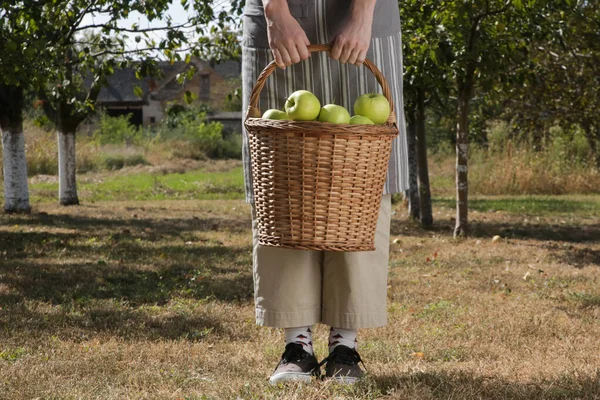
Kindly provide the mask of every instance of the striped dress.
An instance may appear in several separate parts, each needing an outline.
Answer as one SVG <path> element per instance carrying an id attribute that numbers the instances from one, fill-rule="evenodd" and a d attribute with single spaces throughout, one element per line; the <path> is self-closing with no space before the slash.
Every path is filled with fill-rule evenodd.
<path id="1" fill-rule="evenodd" d="M 330 58 L 327 53 L 312 53 L 310 58 L 283 70 L 278 69 L 269 77 L 260 97 L 259 108 L 262 112 L 271 108 L 282 109 L 288 95 L 297 90 L 305 89 L 314 93 L 323 104 L 335 103 L 343 106 L 351 112 L 356 98 L 362 94 L 383 91 L 367 67 L 342 64 Z M 403 70 L 402 57 L 402 48 L 399 13 L 397 0 L 377 0 L 374 13 L 371 44 L 367 56 L 382 71 L 392 92 L 400 134 L 393 140 L 384 194 L 401 193 L 408 189 L 408 161 L 402 85 Z M 268 45 L 266 21 L 260 0 L 247 0 L 243 20 L 242 61 L 243 113 L 247 110 L 251 91 L 259 74 L 273 58 Z M 288 0 L 290 11 L 305 31 L 311 44 L 329 44 L 341 27 L 349 12 L 350 0 Z M 250 150 L 247 133 L 243 127 L 243 158 L 246 201 L 253 204 Z"/>

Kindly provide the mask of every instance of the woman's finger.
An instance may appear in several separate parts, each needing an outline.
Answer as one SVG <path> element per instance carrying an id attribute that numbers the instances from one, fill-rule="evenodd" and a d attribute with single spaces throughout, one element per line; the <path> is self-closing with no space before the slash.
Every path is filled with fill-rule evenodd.
<path id="1" fill-rule="evenodd" d="M 282 55 L 279 49 L 278 48 L 274 48 L 272 51 L 276 63 L 279 68 L 284 69 L 286 68 L 286 64 L 285 63 Z"/>
<path id="2" fill-rule="evenodd" d="M 304 60 L 310 57 L 310 53 L 306 45 L 301 44 L 297 44 L 296 47 L 297 50 L 301 60 Z"/>
<path id="3" fill-rule="evenodd" d="M 303 30 L 302 32 L 302 42 L 307 46 L 311 45 L 310 44 L 310 42 L 305 32 Z"/>
<path id="4" fill-rule="evenodd" d="M 365 50 L 361 50 L 358 55 L 356 61 L 355 65 L 358 66 L 362 65 L 364 62 L 366 58 L 367 51 Z"/>
<path id="5" fill-rule="evenodd" d="M 361 51 L 359 47 L 355 47 L 352 51 L 348 59 L 348 63 L 355 65 L 356 65 Z"/>
<path id="6" fill-rule="evenodd" d="M 295 43 L 291 43 L 287 48 L 288 53 L 290 58 L 291 64 L 286 64 L 289 65 L 299 63 L 301 60 L 300 56 Z"/>
<path id="7" fill-rule="evenodd" d="M 344 41 L 342 37 L 338 36 L 334 39 L 333 43 L 332 48 L 330 55 L 332 59 L 338 60 L 340 57 L 342 53 Z"/>
<path id="8" fill-rule="evenodd" d="M 347 44 L 343 47 L 342 52 L 339 60 L 341 63 L 345 63 L 349 61 L 348 60 L 352 52 L 353 48 L 351 45 Z"/>
<path id="9" fill-rule="evenodd" d="M 279 50 L 284 67 L 283 68 L 292 64 L 289 54 L 286 48 L 284 47 L 280 47 Z"/>

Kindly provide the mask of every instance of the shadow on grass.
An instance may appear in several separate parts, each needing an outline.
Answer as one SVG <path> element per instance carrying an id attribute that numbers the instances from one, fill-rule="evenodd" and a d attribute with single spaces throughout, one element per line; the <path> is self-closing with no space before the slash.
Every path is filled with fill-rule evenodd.
<path id="1" fill-rule="evenodd" d="M 498 234 L 503 238 L 514 239 L 533 239 L 543 241 L 553 240 L 577 243 L 594 242 L 600 242 L 600 224 L 586 225 L 585 226 L 560 224 L 561 225 L 521 224 L 514 222 L 492 222 L 470 221 L 470 228 L 469 237 L 489 239 Z M 424 229 L 414 222 L 402 220 L 392 220 L 391 229 L 391 235 L 402 235 L 422 237 L 429 237 L 433 233 L 452 237 L 454 228 L 453 222 L 447 221 L 435 221 L 432 227 L 428 229 Z"/>
<path id="2" fill-rule="evenodd" d="M 428 399 L 432 398 L 449 399 L 471 399 L 504 400 L 511 399 L 534 400 L 538 399 L 591 400 L 600 398 L 600 372 L 594 377 L 583 377 L 567 376 L 555 381 L 546 381 L 526 383 L 508 381 L 494 377 L 482 377 L 463 372 L 454 373 L 450 372 L 428 372 L 406 375 L 377 375 L 370 378 L 382 393 L 394 393 L 396 398 Z"/>
<path id="3" fill-rule="evenodd" d="M 486 199 L 469 199 L 469 209 L 484 212 L 504 211 L 516 214 L 533 215 L 545 215 L 571 213 L 583 213 L 597 215 L 600 213 L 600 202 L 596 201 L 582 200 L 562 199 L 555 196 L 547 198 L 543 197 L 531 196 L 533 197 L 513 197 Z M 431 200 L 435 206 L 442 206 L 454 209 L 456 206 L 456 200 L 449 198 L 435 198 Z"/>
<path id="4" fill-rule="evenodd" d="M 202 340 L 209 335 L 215 335 L 234 338 L 237 334 L 225 326 L 218 317 L 199 310 L 168 312 L 163 312 L 159 315 L 147 309 L 133 309 L 114 303 L 104 302 L 73 309 L 67 304 L 63 304 L 61 308 L 48 311 L 29 308 L 23 305 L 15 307 L 5 314 L 0 320 L 5 322 L 5 329 L 0 332 L 0 336 L 17 337 L 23 335 L 50 336 L 57 336 L 63 339 L 77 340 L 86 340 L 99 334 L 108 334 L 127 339 L 146 340 L 182 340 L 197 341 Z"/>
<path id="5" fill-rule="evenodd" d="M 164 233 L 157 227 L 157 232 L 146 233 L 143 241 L 133 227 L 130 232 L 118 231 L 116 220 L 114 229 L 121 233 L 106 236 L 89 226 L 71 233 L 55 232 L 28 232 L 25 224 L 22 231 L 0 233 L 0 325 L 6 327 L 0 334 L 15 336 L 37 334 L 86 339 L 99 333 L 108 333 L 127 338 L 201 340 L 210 333 L 230 337 L 237 334 L 228 330 L 217 315 L 208 314 L 201 304 L 207 300 L 248 303 L 253 296 L 250 246 L 226 247 L 216 240 L 198 240 L 188 244 L 183 243 L 184 238 L 170 237 L 158 242 L 151 242 L 152 233 L 159 240 Z"/>
<path id="6" fill-rule="evenodd" d="M 93 218 L 81 216 L 37 214 L 29 216 L 16 216 L 10 218 L 10 225 L 29 226 L 39 226 L 69 229 L 75 229 L 79 231 L 119 231 L 125 229 L 134 229 L 151 231 L 163 235 L 178 235 L 182 232 L 191 231 L 226 231 L 238 233 L 245 232 L 250 232 L 251 228 L 250 214 L 247 219 L 203 218 L 198 217 L 161 219 L 157 218 Z"/>
<path id="7" fill-rule="evenodd" d="M 10 301 L 30 299 L 58 304 L 88 299 L 115 299 L 125 301 L 134 306 L 150 303 L 164 304 L 176 295 L 199 299 L 210 297 L 224 301 L 252 299 L 251 247 L 236 248 L 201 246 L 190 247 L 160 246 L 150 249 L 132 242 L 118 244 L 111 248 L 110 244 L 94 248 L 89 246 L 70 246 L 64 261 L 45 258 L 40 263 L 33 263 L 25 259 L 25 251 L 19 250 L 7 252 L 7 256 L 0 265 L 0 273 L 3 277 L 3 282 L 13 290 L 9 297 L 0 295 L 0 304 Z M 96 262 L 79 262 L 70 260 L 69 254 L 74 258 L 97 258 Z M 28 260 L 36 256 L 30 254 Z"/>
<path id="8" fill-rule="evenodd" d="M 559 247 L 553 251 L 553 257 L 558 261 L 579 268 L 583 268 L 587 266 L 595 266 L 600 267 L 600 250 L 595 250 L 587 247 L 581 248 L 577 248 L 573 246 L 564 246 L 561 248 Z"/>

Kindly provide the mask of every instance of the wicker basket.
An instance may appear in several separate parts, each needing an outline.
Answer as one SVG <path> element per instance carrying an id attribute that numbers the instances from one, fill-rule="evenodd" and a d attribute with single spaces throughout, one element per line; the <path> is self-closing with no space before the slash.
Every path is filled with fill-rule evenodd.
<path id="1" fill-rule="evenodd" d="M 275 70 L 276 64 L 272 61 L 260 74 L 251 94 L 250 103 L 244 124 L 248 132 L 252 164 L 252 177 L 259 243 L 263 245 L 308 250 L 347 251 L 374 251 L 374 239 L 383 189 L 386 177 L 392 141 L 398 132 L 393 111 L 384 125 L 344 125 L 310 121 L 267 120 L 260 118 L 261 113 L 258 107 L 259 96 L 269 75 Z M 365 60 L 364 65 L 374 74 L 393 110 L 393 101 L 385 78 L 372 62 Z M 310 45 L 309 52 L 330 51 L 329 45 Z"/>

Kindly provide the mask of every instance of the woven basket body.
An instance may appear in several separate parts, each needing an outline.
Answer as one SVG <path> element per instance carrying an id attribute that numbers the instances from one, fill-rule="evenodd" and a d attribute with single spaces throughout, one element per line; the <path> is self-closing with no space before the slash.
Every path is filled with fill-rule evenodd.
<path id="1" fill-rule="evenodd" d="M 259 243 L 264 245 L 309 250 L 348 251 L 374 251 L 374 239 L 383 189 L 386 177 L 392 141 L 398 133 L 393 112 L 385 125 L 340 125 L 317 122 L 266 120 L 259 118 L 261 112 L 251 103 L 245 123 L 250 143 L 253 184 Z M 383 79 L 384 93 L 392 105 L 387 84 Z M 328 46 L 311 46 L 311 51 L 319 51 Z M 262 85 L 256 85 L 253 92 L 259 94 Z M 259 83 L 269 66 L 258 79 Z"/>

